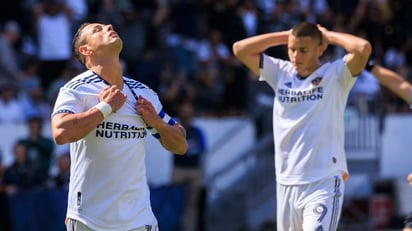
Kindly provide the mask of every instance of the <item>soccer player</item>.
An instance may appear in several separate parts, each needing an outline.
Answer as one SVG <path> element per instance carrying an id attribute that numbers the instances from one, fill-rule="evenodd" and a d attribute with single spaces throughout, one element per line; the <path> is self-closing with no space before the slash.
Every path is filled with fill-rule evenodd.
<path id="1" fill-rule="evenodd" d="M 122 68 L 118 58 L 122 48 L 122 41 L 111 25 L 107 25 L 96 23 L 85 23 L 80 26 L 73 39 L 73 54 L 88 70 L 76 76 L 60 89 L 54 108 L 51 123 L 52 135 L 57 144 L 70 143 L 71 167 L 66 225 L 68 230 L 90 230 L 109 231 L 128 230 L 139 231 L 158 230 L 157 220 L 152 212 L 145 170 L 145 141 L 149 132 L 160 141 L 164 148 L 176 154 L 183 154 L 187 151 L 186 133 L 185 129 L 162 110 L 162 105 L 156 93 L 142 83 L 123 76 Z"/>
<path id="2" fill-rule="evenodd" d="M 330 31 L 321 26 L 306 22 L 300 22 L 290 30 L 258 35 L 238 41 L 233 44 L 233 52 L 260 80 L 266 81 L 275 93 L 273 113 L 273 126 L 275 150 L 275 161 L 277 189 L 277 231 L 283 231 L 336 230 L 338 225 L 342 208 L 344 189 L 344 181 L 348 174 L 344 145 L 344 126 L 343 117 L 348 95 L 355 82 L 357 76 L 365 67 L 371 52 L 371 47 L 368 41 L 356 36 L 345 33 Z M 344 57 L 327 63 L 320 63 L 320 57 L 329 44 L 343 47 L 347 53 Z M 264 53 L 269 47 L 287 45 L 289 60 L 284 60 L 270 56 Z"/>
<path id="3" fill-rule="evenodd" d="M 374 77 L 378 80 L 380 84 L 387 88 L 396 94 L 412 107 L 412 85 L 408 82 L 401 76 L 395 72 L 379 65 L 374 64 L 373 59 L 366 65 L 366 69 L 371 72 Z M 412 212 L 405 218 L 403 231 L 412 231 Z M 407 180 L 412 187 L 412 172 L 407 176 Z"/>

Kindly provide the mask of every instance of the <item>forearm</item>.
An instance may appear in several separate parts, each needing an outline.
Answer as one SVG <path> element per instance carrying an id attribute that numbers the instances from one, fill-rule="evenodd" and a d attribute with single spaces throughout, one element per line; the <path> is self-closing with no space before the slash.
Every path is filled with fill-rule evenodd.
<path id="1" fill-rule="evenodd" d="M 260 54 L 269 48 L 275 46 L 286 45 L 288 41 L 289 31 L 284 31 L 280 32 L 276 32 L 259 35 L 247 38 L 239 41 L 233 44 L 233 52 L 235 56 L 251 70 L 257 75 L 259 74 L 259 66 Z"/>
<path id="2" fill-rule="evenodd" d="M 163 147 L 168 150 L 176 154 L 185 154 L 188 146 L 186 138 L 186 132 L 184 127 L 179 124 L 172 125 L 166 124 L 168 123 L 163 123 L 163 124 L 157 127 L 156 128 L 160 136 L 159 140 Z"/>
<path id="3" fill-rule="evenodd" d="M 330 31 L 327 33 L 327 37 L 329 44 L 340 46 L 345 49 L 348 54 L 346 56 L 346 61 L 349 69 L 353 75 L 358 75 L 364 68 L 368 60 L 372 50 L 370 43 L 366 40 L 362 38 L 349 34 L 338 32 Z"/>
<path id="4" fill-rule="evenodd" d="M 372 68 L 371 72 L 380 83 L 380 84 L 394 92 L 396 94 L 409 104 L 411 104 L 411 84 L 405 80 L 398 74 L 393 71 L 390 70 L 377 65 Z"/>
<path id="5" fill-rule="evenodd" d="M 327 36 L 330 44 L 335 45 L 341 46 L 343 48 L 349 53 L 351 53 L 364 54 L 366 49 L 370 48 L 369 42 L 364 39 L 350 34 L 333 31 L 329 31 Z"/>
<path id="6" fill-rule="evenodd" d="M 269 47 L 281 45 L 286 45 L 288 41 L 289 31 L 282 31 L 280 32 L 276 32 L 263 34 L 254 36 L 247 38 L 246 38 L 235 43 L 234 44 L 234 53 L 237 54 L 247 53 L 248 54 L 259 54 L 269 48 Z"/>
<path id="7" fill-rule="evenodd" d="M 63 114 L 58 114 L 53 117 L 51 121 L 52 135 L 54 140 L 56 144 L 60 145 L 62 144 L 74 142 L 84 137 L 88 134 L 102 122 L 104 118 L 103 114 L 97 108 L 92 108 L 84 113 L 70 114 L 65 113 Z"/>

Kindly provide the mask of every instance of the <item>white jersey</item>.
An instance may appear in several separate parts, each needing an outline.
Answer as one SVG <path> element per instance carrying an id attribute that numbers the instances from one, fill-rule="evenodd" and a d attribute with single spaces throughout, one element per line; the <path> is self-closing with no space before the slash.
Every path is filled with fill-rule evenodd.
<path id="1" fill-rule="evenodd" d="M 282 60 L 262 54 L 260 62 L 260 80 L 266 81 L 275 91 L 273 115 L 273 126 L 275 149 L 275 157 L 276 177 L 279 184 L 292 185 L 310 183 L 335 174 L 347 174 L 347 166 L 344 148 L 344 112 L 349 92 L 355 82 L 356 78 L 352 76 L 343 59 L 324 64 L 306 78 L 300 78 L 293 66 L 289 61 Z"/>
<path id="2" fill-rule="evenodd" d="M 78 220 L 94 230 L 110 231 L 108 230 L 129 230 L 148 225 L 156 225 L 157 221 L 151 209 L 149 189 L 147 183 L 145 165 L 145 142 L 148 128 L 141 116 L 137 114 L 135 107 L 136 103 L 136 96 L 141 95 L 149 100 L 162 118 L 171 124 L 175 122 L 162 111 L 162 106 L 156 93 L 140 82 L 124 77 L 124 84 L 123 92 L 128 96 L 126 102 L 118 111 L 114 112 L 107 117 L 85 137 L 70 144 L 71 154 L 71 170 L 68 202 L 67 217 Z M 61 88 L 55 106 L 53 114 L 62 113 L 80 113 L 88 110 L 98 103 L 98 94 L 107 84 L 101 77 L 91 71 L 87 71 L 74 78 Z M 159 134 L 151 134 L 157 137 Z"/>

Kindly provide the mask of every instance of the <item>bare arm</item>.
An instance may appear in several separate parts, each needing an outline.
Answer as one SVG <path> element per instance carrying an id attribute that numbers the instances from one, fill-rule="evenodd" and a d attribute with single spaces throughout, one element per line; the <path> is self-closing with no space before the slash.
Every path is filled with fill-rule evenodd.
<path id="1" fill-rule="evenodd" d="M 52 135 L 54 140 L 56 144 L 61 145 L 67 143 L 74 142 L 84 137 L 94 129 L 104 118 L 103 114 L 96 108 L 92 108 L 86 112 L 75 114 L 62 113 L 54 116 L 51 121 L 51 125 Z"/>
<path id="2" fill-rule="evenodd" d="M 391 70 L 381 66 L 377 65 L 376 65 L 372 68 L 371 72 L 380 83 L 385 87 L 389 89 L 399 96 L 400 97 L 406 102 L 411 105 L 411 100 L 410 96 L 411 92 L 411 84 L 408 82 L 398 74 Z"/>
<path id="3" fill-rule="evenodd" d="M 73 114 L 68 113 L 64 113 L 58 114 L 53 117 L 51 121 L 51 125 L 52 135 L 55 143 L 60 145 L 67 143 L 74 142 L 84 137 L 94 129 L 97 125 L 103 121 L 104 117 L 103 113 L 97 108 L 94 107 L 84 112 Z M 108 103 L 113 111 L 117 110 L 123 105 L 126 100 L 126 96 L 125 96 L 116 85 L 106 87 L 100 92 L 99 97 L 99 101 Z"/>
<path id="4" fill-rule="evenodd" d="M 283 31 L 281 32 L 276 32 L 259 35 L 251 37 L 238 41 L 233 44 L 233 52 L 236 57 L 251 70 L 254 74 L 259 75 L 259 70 L 260 54 L 270 47 L 275 46 L 282 45 L 286 45 L 288 41 L 289 31 Z"/>
<path id="5" fill-rule="evenodd" d="M 136 111 L 140 114 L 148 125 L 157 130 L 160 136 L 159 140 L 163 147 L 167 150 L 174 153 L 179 154 L 185 154 L 187 150 L 188 146 L 186 138 L 186 131 L 184 127 L 177 123 L 171 126 L 160 118 L 150 102 L 140 95 L 136 106 Z"/>
<path id="6" fill-rule="evenodd" d="M 347 64 L 349 69 L 353 76 L 359 75 L 364 68 L 368 60 L 372 50 L 370 43 L 364 39 L 350 34 L 333 31 L 330 31 L 321 26 L 318 25 L 319 30 L 323 33 L 324 42 L 326 42 L 329 44 L 341 46 L 348 53 L 345 60 Z"/>
<path id="7" fill-rule="evenodd" d="M 169 125 L 163 122 L 163 123 L 156 127 L 155 127 L 159 133 L 160 135 L 160 142 L 164 148 L 176 154 L 182 154 L 182 155 L 186 153 L 188 146 L 186 139 L 186 131 L 184 127 L 178 123 L 174 125 Z"/>

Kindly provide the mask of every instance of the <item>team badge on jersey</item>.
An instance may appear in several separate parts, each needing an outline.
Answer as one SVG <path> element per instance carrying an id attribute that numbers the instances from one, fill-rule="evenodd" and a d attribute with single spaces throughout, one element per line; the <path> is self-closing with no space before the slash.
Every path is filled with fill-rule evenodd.
<path id="1" fill-rule="evenodd" d="M 312 85 L 314 86 L 318 86 L 320 83 L 322 79 L 322 77 L 317 77 L 312 80 Z"/>
<path id="2" fill-rule="evenodd" d="M 284 85 L 289 88 L 291 88 L 292 84 L 291 82 L 286 82 Z"/>

